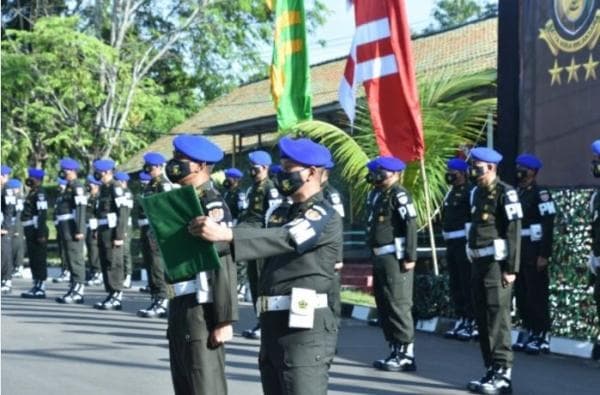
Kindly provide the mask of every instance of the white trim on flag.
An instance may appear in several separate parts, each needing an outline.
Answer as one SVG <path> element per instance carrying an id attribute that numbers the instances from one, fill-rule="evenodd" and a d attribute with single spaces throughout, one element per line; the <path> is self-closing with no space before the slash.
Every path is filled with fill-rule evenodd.
<path id="1" fill-rule="evenodd" d="M 352 125 L 354 123 L 356 107 L 355 89 L 349 84 L 346 78 L 342 78 L 339 88 L 338 93 L 338 98 L 340 105 L 346 114 Z"/>
<path id="2" fill-rule="evenodd" d="M 398 70 L 394 53 L 383 57 L 374 58 L 374 59 L 356 64 L 355 75 L 355 84 L 359 84 L 369 80 L 378 78 L 397 73 Z"/>
<path id="3" fill-rule="evenodd" d="M 387 17 L 357 26 L 354 39 L 354 45 L 358 46 L 383 39 L 391 36 L 389 19 Z"/>

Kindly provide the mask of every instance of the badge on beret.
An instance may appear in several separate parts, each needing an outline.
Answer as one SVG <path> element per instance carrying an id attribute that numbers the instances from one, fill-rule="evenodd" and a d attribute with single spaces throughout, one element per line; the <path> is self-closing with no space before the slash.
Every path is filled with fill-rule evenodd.
<path id="1" fill-rule="evenodd" d="M 305 214 L 305 217 L 310 220 L 313 221 L 317 221 L 321 219 L 322 217 L 322 215 L 316 210 L 312 208 L 308 210 L 307 210 Z"/>
<path id="2" fill-rule="evenodd" d="M 208 211 L 208 216 L 215 221 L 218 222 L 222 221 L 224 217 L 224 210 L 221 208 L 215 208 L 213 209 Z"/>

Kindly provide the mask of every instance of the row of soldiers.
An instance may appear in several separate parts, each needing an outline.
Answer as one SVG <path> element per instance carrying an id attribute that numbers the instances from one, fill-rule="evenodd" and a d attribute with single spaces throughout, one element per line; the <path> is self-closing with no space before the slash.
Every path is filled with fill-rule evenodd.
<path id="1" fill-rule="evenodd" d="M 309 140 L 282 138 L 278 144 L 282 167 L 271 169 L 271 157 L 262 150 L 249 154 L 254 185 L 245 192 L 238 187 L 242 173 L 236 169 L 226 170 L 226 191 L 222 197 L 210 181 L 213 168 L 223 157 L 222 149 L 203 137 L 182 135 L 173 140 L 174 156 L 164 167 L 169 180 L 179 185 L 193 185 L 206 215 L 190 221 L 188 232 L 216 244 L 222 268 L 171 284 L 175 296 L 170 300 L 168 334 L 173 385 L 177 394 L 204 393 L 226 394 L 223 343 L 232 337 L 232 322 L 237 320 L 237 262 L 246 262 L 255 308 L 261 327 L 247 331 L 262 340 L 258 361 L 265 394 L 324 394 L 327 390 L 327 372 L 333 359 L 338 332 L 339 278 L 335 271 L 343 260 L 343 244 L 340 196 L 326 198 L 327 169 L 334 165 L 326 147 Z M 503 156 L 490 148 L 471 149 L 469 163 L 459 159 L 449 160 L 447 179 L 452 187 L 444 202 L 444 231 L 454 299 L 462 316 L 450 335 L 478 335 L 486 372 L 482 378 L 467 383 L 470 391 L 487 394 L 510 393 L 512 360 L 510 301 L 515 280 L 521 315 L 530 335 L 523 347 L 544 350 L 549 323 L 547 300 L 547 269 L 555 207 L 548 191 L 534 184 L 542 163 L 533 155 L 521 155 L 517 160 L 517 190 L 500 180 L 496 169 Z M 394 157 L 378 157 L 367 163 L 367 181 L 374 186 L 367 199 L 367 244 L 372 253 L 375 299 L 384 336 L 390 345 L 390 355 L 372 363 L 378 369 L 389 371 L 416 371 L 412 304 L 414 267 L 417 259 L 417 212 L 409 192 L 399 182 L 406 164 Z M 99 227 L 107 233 L 96 237 L 99 247 L 110 245 L 114 254 L 124 237 L 114 229 L 122 225 L 121 212 L 112 226 L 108 214 L 120 211 L 118 200 L 110 210 L 96 210 Z M 115 201 L 125 193 L 112 183 L 113 161 L 98 161 L 93 163 L 105 194 Z M 595 193 L 592 201 L 594 246 L 589 270 L 597 271 L 600 254 L 599 199 Z M 600 176 L 600 140 L 592 144 L 594 176 Z M 151 231 L 147 232 L 149 250 L 160 260 Z M 108 289 L 109 295 L 104 304 L 120 298 L 120 290 Z M 103 271 L 117 268 L 117 261 L 108 266 L 100 254 Z M 596 299 L 600 293 L 596 280 Z"/>

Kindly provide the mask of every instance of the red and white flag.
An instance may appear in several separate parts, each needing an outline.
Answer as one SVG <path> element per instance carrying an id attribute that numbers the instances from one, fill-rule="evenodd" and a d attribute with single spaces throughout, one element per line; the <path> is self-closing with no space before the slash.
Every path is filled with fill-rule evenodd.
<path id="1" fill-rule="evenodd" d="M 397 157 L 407 162 L 423 158 L 424 146 L 421 116 L 413 62 L 410 34 L 404 0 L 354 0 L 356 29 L 351 50 L 339 89 L 339 103 L 353 124 L 355 116 L 356 89 L 360 83 L 364 84 L 374 130 L 381 155 L 389 155 Z"/>

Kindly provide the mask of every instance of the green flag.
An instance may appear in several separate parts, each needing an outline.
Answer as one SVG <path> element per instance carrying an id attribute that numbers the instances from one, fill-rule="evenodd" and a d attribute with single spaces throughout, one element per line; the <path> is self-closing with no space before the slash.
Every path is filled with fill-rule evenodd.
<path id="1" fill-rule="evenodd" d="M 312 119 L 312 111 L 310 77 L 305 22 L 305 14 L 303 0 L 266 0 L 269 7 L 274 8 L 276 13 L 273 55 L 272 63 L 270 71 L 272 95 L 277 113 L 278 126 L 280 130 L 285 130 L 290 128 L 300 121 Z"/>
<path id="2" fill-rule="evenodd" d="M 214 270 L 220 267 L 220 261 L 213 244 L 190 234 L 187 229 L 189 223 L 193 218 L 203 215 L 203 211 L 194 188 L 189 185 L 181 188 L 144 197 L 140 201 L 145 214 L 148 218 L 161 254 L 168 279 L 173 282 L 183 281 L 202 271 Z"/>

